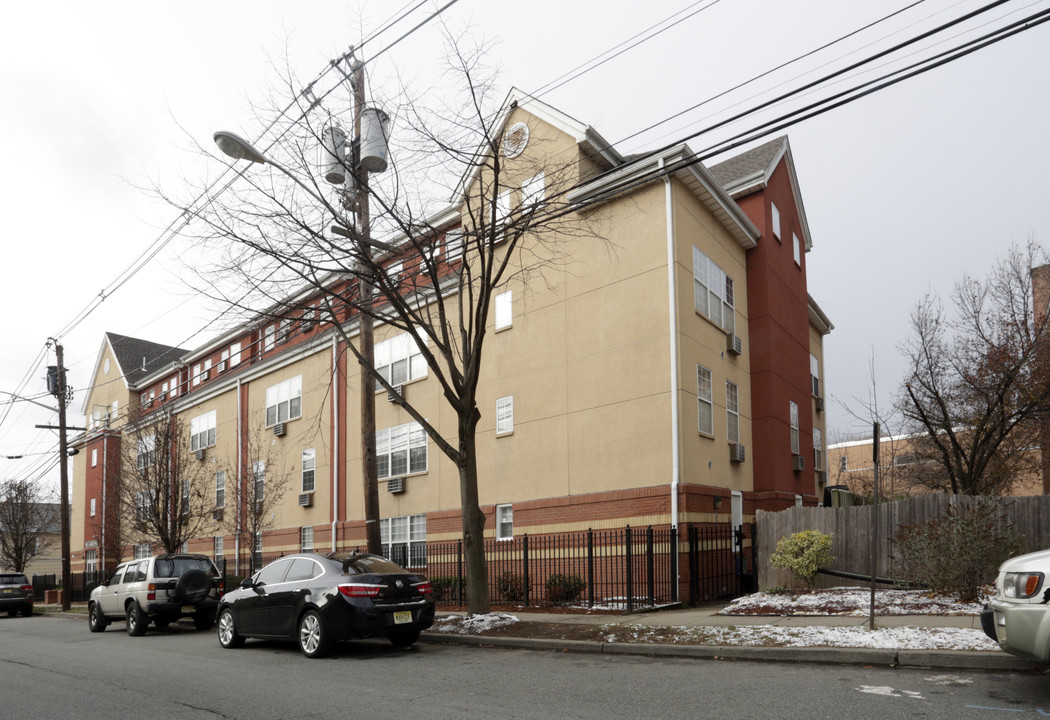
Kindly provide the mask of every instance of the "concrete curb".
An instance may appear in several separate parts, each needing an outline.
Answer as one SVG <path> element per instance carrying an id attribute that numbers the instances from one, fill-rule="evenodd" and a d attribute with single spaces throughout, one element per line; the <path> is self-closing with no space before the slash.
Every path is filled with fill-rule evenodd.
<path id="1" fill-rule="evenodd" d="M 422 641 L 438 644 L 460 644 L 473 646 L 629 656 L 786 662 L 830 664 L 873 665 L 888 667 L 928 668 L 1032 672 L 1045 670 L 1044 666 L 1006 654 L 951 651 L 904 650 L 863 648 L 833 648 L 745 647 L 599 642 L 447 634 L 427 632 L 420 637 Z"/>

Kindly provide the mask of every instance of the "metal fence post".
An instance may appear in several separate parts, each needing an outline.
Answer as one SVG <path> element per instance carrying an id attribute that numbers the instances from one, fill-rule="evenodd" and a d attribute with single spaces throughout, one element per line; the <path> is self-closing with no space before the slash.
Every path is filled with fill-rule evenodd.
<path id="1" fill-rule="evenodd" d="M 589 527 L 587 534 L 587 553 L 588 595 L 588 601 L 589 607 L 593 607 L 595 598 L 594 587 L 594 555 L 593 532 Z"/>
<path id="2" fill-rule="evenodd" d="M 463 556 L 462 539 L 457 540 L 457 604 L 462 605 L 463 603 L 463 588 L 464 584 L 463 569 Z"/>
<path id="3" fill-rule="evenodd" d="M 649 526 L 646 532 L 646 539 L 647 543 L 646 550 L 647 558 L 646 556 L 647 584 L 647 591 L 648 601 L 650 606 L 655 605 L 654 552 L 654 546 L 653 527 Z"/>
<path id="4" fill-rule="evenodd" d="M 523 573 L 525 604 L 527 607 L 530 602 L 530 589 L 529 566 L 529 537 L 527 533 L 523 537 L 523 549 L 522 553 Z"/>
<path id="5" fill-rule="evenodd" d="M 670 558 L 671 562 L 670 573 L 671 587 L 672 591 L 671 596 L 671 600 L 676 603 L 679 599 L 679 575 L 678 571 L 679 565 L 679 558 L 678 535 L 677 527 L 670 527 Z"/>
<path id="6" fill-rule="evenodd" d="M 633 612 L 633 565 L 631 535 L 631 529 L 629 525 L 625 529 L 625 558 L 626 562 L 625 575 L 626 579 L 627 607 L 627 613 Z"/>

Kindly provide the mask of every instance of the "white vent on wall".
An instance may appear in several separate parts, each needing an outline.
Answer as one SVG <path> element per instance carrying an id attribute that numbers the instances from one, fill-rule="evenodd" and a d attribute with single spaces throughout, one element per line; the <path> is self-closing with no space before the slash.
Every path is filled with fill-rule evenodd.
<path id="1" fill-rule="evenodd" d="M 400 399 L 403 395 L 403 385 L 394 385 L 392 391 L 387 391 L 387 400 L 390 402 L 395 402 Z"/>
<path id="2" fill-rule="evenodd" d="M 274 435 L 279 437 L 284 436 L 286 431 L 285 425 L 282 421 L 281 423 L 276 423 L 273 427 L 273 431 Z"/>
<path id="3" fill-rule="evenodd" d="M 734 334 L 729 334 L 727 337 L 727 351 L 734 355 L 742 355 L 742 339 L 738 336 Z"/>
<path id="4" fill-rule="evenodd" d="M 736 463 L 744 462 L 746 458 L 745 446 L 738 443 L 729 443 L 730 461 Z"/>
<path id="5" fill-rule="evenodd" d="M 394 477 L 387 480 L 387 488 L 388 492 L 397 494 L 404 492 L 404 477 Z"/>
<path id="6" fill-rule="evenodd" d="M 199 460 L 203 460 L 205 456 L 205 449 L 201 448 L 197 450 L 196 449 L 195 454 L 197 459 Z"/>

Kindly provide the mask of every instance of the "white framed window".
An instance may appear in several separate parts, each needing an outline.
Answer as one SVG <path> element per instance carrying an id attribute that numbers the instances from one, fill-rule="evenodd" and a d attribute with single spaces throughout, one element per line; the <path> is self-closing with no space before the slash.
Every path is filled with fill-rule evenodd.
<path id="1" fill-rule="evenodd" d="M 450 262 L 458 260 L 463 257 L 465 247 L 464 242 L 464 233 L 462 229 L 448 230 L 445 235 L 445 247 L 447 259 Z"/>
<path id="2" fill-rule="evenodd" d="M 824 455 L 822 443 L 822 431 L 818 428 L 814 428 L 813 433 L 814 455 L 814 470 L 822 470 L 824 466 Z"/>
<path id="3" fill-rule="evenodd" d="M 170 381 L 170 396 L 174 397 L 178 395 L 179 387 L 179 383 L 178 376 L 174 376 Z"/>
<path id="4" fill-rule="evenodd" d="M 209 379 L 210 375 L 210 371 L 212 367 L 212 359 L 208 359 L 204 361 L 202 373 L 202 379 L 205 380 Z"/>
<path id="5" fill-rule="evenodd" d="M 815 355 L 811 354 L 810 355 L 811 392 L 814 397 L 820 397 L 820 365 L 819 360 Z"/>
<path id="6" fill-rule="evenodd" d="M 162 383 L 161 392 L 160 396 L 162 400 L 168 396 L 169 388 L 169 383 L 166 381 Z"/>
<path id="7" fill-rule="evenodd" d="M 698 364 L 697 369 L 698 426 L 699 433 L 710 437 L 714 437 L 713 402 L 713 387 L 711 370 Z"/>
<path id="8" fill-rule="evenodd" d="M 191 451 L 202 449 L 215 445 L 216 441 L 216 419 L 217 411 L 213 410 L 191 419 L 190 429 L 191 433 Z"/>
<path id="9" fill-rule="evenodd" d="M 91 467 L 96 467 L 98 459 L 98 452 L 97 447 L 96 449 L 92 449 L 91 454 Z"/>
<path id="10" fill-rule="evenodd" d="M 85 550 L 85 568 L 86 572 L 91 573 L 97 572 L 97 550 Z"/>
<path id="11" fill-rule="evenodd" d="M 201 375 L 202 369 L 202 364 L 195 364 L 192 369 L 191 386 L 195 387 L 200 384 L 202 379 Z"/>
<path id="12" fill-rule="evenodd" d="M 136 545 L 134 555 L 135 559 L 140 559 L 149 558 L 151 555 L 151 546 L 149 542 Z"/>
<path id="13" fill-rule="evenodd" d="M 428 446 L 426 434 L 421 425 L 415 422 L 381 430 L 376 433 L 376 443 L 378 478 L 382 479 L 427 471 L 427 456 Z"/>
<path id="14" fill-rule="evenodd" d="M 397 286 L 402 276 L 404 269 L 404 263 L 399 261 L 391 264 L 386 267 L 384 271 L 389 281 L 393 286 Z"/>
<path id="15" fill-rule="evenodd" d="M 799 425 L 799 411 L 798 406 L 794 401 L 789 401 L 790 440 L 792 454 L 796 455 L 800 454 Z"/>
<path id="16" fill-rule="evenodd" d="M 694 305 L 696 312 L 704 316 L 728 333 L 735 333 L 735 295 L 733 279 L 694 244 L 693 249 L 694 294 Z"/>
<path id="17" fill-rule="evenodd" d="M 109 420 L 109 406 L 93 406 L 92 411 L 91 428 L 93 429 L 105 426 Z"/>
<path id="18" fill-rule="evenodd" d="M 545 196 L 545 171 L 541 171 L 524 182 L 522 186 L 522 205 L 527 207 L 532 205 L 541 206 Z"/>
<path id="19" fill-rule="evenodd" d="M 380 520 L 381 541 L 383 554 L 394 562 L 404 567 L 420 568 L 426 566 L 426 514 L 408 516 L 394 517 Z"/>
<path id="20" fill-rule="evenodd" d="M 119 414 L 119 401 L 113 401 L 110 419 L 114 419 L 118 418 Z"/>
<path id="21" fill-rule="evenodd" d="M 252 540 L 252 547 L 253 563 L 256 571 L 259 569 L 262 563 L 263 536 L 261 531 L 259 531 L 254 533 Z"/>
<path id="22" fill-rule="evenodd" d="M 242 347 L 240 342 L 231 345 L 228 352 L 228 363 L 231 368 L 239 364 L 241 360 L 241 353 Z"/>
<path id="23" fill-rule="evenodd" d="M 774 237 L 780 240 L 781 236 L 781 226 L 780 213 L 775 204 L 771 203 L 771 216 L 773 232 Z"/>
<path id="24" fill-rule="evenodd" d="M 147 436 L 140 436 L 137 441 L 136 469 L 143 470 L 153 465 L 156 460 L 156 435 L 149 435 Z"/>
<path id="25" fill-rule="evenodd" d="M 731 443 L 740 443 L 739 426 L 739 394 L 738 387 L 735 383 L 726 380 L 726 405 L 727 427 L 727 440 Z"/>
<path id="26" fill-rule="evenodd" d="M 504 238 L 503 231 L 503 227 L 506 223 L 510 215 L 511 205 L 511 190 L 505 190 L 496 197 L 496 207 L 495 230 L 496 230 L 495 241 L 500 243 Z"/>
<path id="27" fill-rule="evenodd" d="M 219 568 L 221 573 L 221 565 L 224 553 L 224 536 L 214 536 L 213 543 L 213 556 L 216 564 Z"/>
<path id="28" fill-rule="evenodd" d="M 289 340 L 290 333 L 291 320 L 287 318 L 282 318 L 278 324 L 275 341 L 278 345 Z"/>
<path id="29" fill-rule="evenodd" d="M 413 337 L 408 333 L 403 333 L 376 344 L 374 348 L 374 365 L 378 373 L 388 382 L 392 385 L 398 385 L 427 376 L 428 370 L 427 365 Z M 377 380 L 375 386 L 376 392 L 383 391 L 382 385 Z"/>
<path id="30" fill-rule="evenodd" d="M 494 311 L 494 329 L 498 331 L 512 326 L 513 318 L 512 314 L 513 298 L 513 291 L 506 291 L 495 296 Z"/>
<path id="31" fill-rule="evenodd" d="M 514 429 L 513 400 L 513 396 L 502 397 L 496 400 L 496 432 L 497 436 L 511 434 Z"/>
<path id="32" fill-rule="evenodd" d="M 513 509 L 511 504 L 503 504 L 496 507 L 496 536 L 497 540 L 513 540 Z"/>
<path id="33" fill-rule="evenodd" d="M 225 495 L 226 473 L 223 469 L 215 473 L 215 506 L 218 508 L 223 508 L 225 501 Z"/>
<path id="34" fill-rule="evenodd" d="M 298 375 L 267 388 L 265 395 L 266 408 L 265 423 L 268 428 L 278 422 L 283 422 L 301 417 L 302 376 Z"/>
<path id="35" fill-rule="evenodd" d="M 265 485 L 266 461 L 255 461 L 253 464 L 254 498 L 257 507 L 265 498 Z"/>
<path id="36" fill-rule="evenodd" d="M 801 267 L 801 245 L 797 234 L 793 233 L 792 234 L 793 260 L 797 266 Z"/>
<path id="37" fill-rule="evenodd" d="M 302 450 L 302 463 L 301 467 L 302 473 L 302 492 L 306 493 L 315 491 L 315 481 L 316 453 L 314 448 Z"/>
<path id="38" fill-rule="evenodd" d="M 302 526 L 300 533 L 300 543 L 302 552 L 306 552 L 314 550 L 314 528 L 311 526 Z"/>
<path id="39" fill-rule="evenodd" d="M 90 516 L 95 518 L 96 514 L 96 498 L 91 498 L 90 503 Z"/>
<path id="40" fill-rule="evenodd" d="M 264 352 L 271 350 L 275 347 L 275 336 L 276 330 L 274 325 L 268 325 L 264 330 L 263 348 Z"/>

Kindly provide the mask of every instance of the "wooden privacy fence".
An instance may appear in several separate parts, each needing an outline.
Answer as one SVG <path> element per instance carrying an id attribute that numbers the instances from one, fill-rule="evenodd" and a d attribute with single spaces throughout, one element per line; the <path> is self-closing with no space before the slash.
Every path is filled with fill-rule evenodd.
<path id="1" fill-rule="evenodd" d="M 756 511 L 756 561 L 759 590 L 790 586 L 794 581 L 790 572 L 769 567 L 769 558 L 781 538 L 805 530 L 815 530 L 832 536 L 832 569 L 863 574 L 870 573 L 870 552 L 873 527 L 873 508 L 866 506 L 828 508 L 822 507 L 794 507 L 778 512 Z M 878 512 L 877 576 L 894 578 L 893 539 L 902 527 L 920 525 L 943 516 L 949 505 L 960 509 L 971 506 L 976 500 L 971 497 L 940 493 L 879 504 Z M 1050 495 L 1000 498 L 1002 516 L 1024 537 L 1027 551 L 1050 548 Z M 858 581 L 818 574 L 816 582 L 818 587 L 849 585 L 867 585 L 869 581 Z"/>

